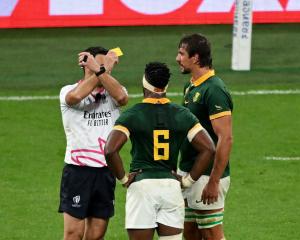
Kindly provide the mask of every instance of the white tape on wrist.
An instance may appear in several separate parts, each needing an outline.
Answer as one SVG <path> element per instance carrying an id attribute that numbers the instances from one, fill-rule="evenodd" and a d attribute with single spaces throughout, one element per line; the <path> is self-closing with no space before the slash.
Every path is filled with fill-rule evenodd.
<path id="1" fill-rule="evenodd" d="M 127 182 L 129 178 L 128 177 L 126 173 L 122 179 L 118 179 L 118 180 L 122 185 L 126 183 Z"/>
<path id="2" fill-rule="evenodd" d="M 192 179 L 193 178 L 189 175 L 191 174 L 189 174 L 183 177 L 182 178 L 182 186 L 185 188 L 191 187 L 196 181 Z"/>

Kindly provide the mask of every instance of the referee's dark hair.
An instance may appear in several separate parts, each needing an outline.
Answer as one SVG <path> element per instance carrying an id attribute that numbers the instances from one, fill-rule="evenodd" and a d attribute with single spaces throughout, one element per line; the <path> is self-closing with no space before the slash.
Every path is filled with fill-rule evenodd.
<path id="1" fill-rule="evenodd" d="M 84 50 L 84 52 L 88 52 L 95 57 L 96 55 L 100 54 L 102 55 L 106 55 L 108 52 L 108 50 L 103 47 L 99 46 L 95 47 L 90 47 Z"/>
<path id="2" fill-rule="evenodd" d="M 90 47 L 84 50 L 84 52 L 88 52 L 95 57 L 95 56 L 99 54 L 104 55 L 106 55 L 107 54 L 109 50 L 106 49 L 106 48 L 99 46 L 95 46 L 97 47 Z M 83 68 L 83 73 L 85 73 L 85 69 L 83 66 L 82 70 Z"/>
<path id="3" fill-rule="evenodd" d="M 165 63 L 157 62 L 151 62 L 147 64 L 145 68 L 145 77 L 148 82 L 153 86 L 160 89 L 164 89 L 167 85 L 169 81 L 171 75 L 170 71 L 168 67 Z"/>
<path id="4" fill-rule="evenodd" d="M 211 43 L 210 45 L 210 43 L 206 37 L 200 34 L 191 34 L 193 35 L 188 35 L 183 37 L 180 41 L 178 47 L 178 48 L 182 48 L 181 47 L 185 48 L 188 53 L 189 57 L 193 57 L 196 54 L 200 55 L 199 56 L 199 63 L 200 67 L 207 67 L 212 68 Z"/>

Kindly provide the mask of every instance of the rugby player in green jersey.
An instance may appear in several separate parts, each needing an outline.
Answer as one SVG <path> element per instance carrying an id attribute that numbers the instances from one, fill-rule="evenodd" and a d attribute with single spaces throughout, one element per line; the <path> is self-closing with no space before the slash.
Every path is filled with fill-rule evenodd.
<path id="1" fill-rule="evenodd" d="M 187 240 L 220 240 L 225 239 L 222 226 L 225 197 L 230 185 L 229 166 L 229 158 L 232 145 L 232 123 L 231 114 L 233 107 L 232 99 L 223 81 L 215 75 L 212 65 L 211 47 L 207 38 L 199 34 L 192 35 L 183 37 L 180 41 L 176 60 L 180 66 L 181 72 L 191 74 L 192 78 L 184 87 L 184 93 L 183 106 L 187 108 L 198 118 L 200 123 L 208 132 L 216 145 L 216 152 L 214 160 L 205 173 L 192 187 L 184 191 L 187 206 L 186 211 L 184 230 L 184 235 Z M 185 141 L 181 150 L 181 160 L 178 173 L 184 176 L 189 172 L 192 167 L 197 156 L 197 150 L 187 141 Z M 199 199 L 202 194 L 203 200 Z"/>
<path id="2" fill-rule="evenodd" d="M 131 240 L 152 240 L 156 229 L 160 240 L 181 240 L 184 220 L 184 202 L 181 190 L 181 186 L 185 188 L 190 187 L 201 175 L 207 168 L 214 156 L 214 145 L 212 140 L 193 114 L 187 109 L 179 105 L 171 103 L 166 96 L 166 91 L 170 76 L 169 68 L 163 63 L 154 62 L 146 65 L 143 83 L 144 98 L 142 103 L 137 104 L 121 114 L 108 138 L 105 148 L 106 161 L 115 176 L 124 186 L 128 187 L 126 199 L 126 229 Z M 178 179 L 174 176 L 177 166 L 178 153 L 182 144 L 186 139 L 192 144 L 198 153 L 194 163 L 188 174 L 184 177 Z M 119 152 L 129 138 L 132 144 L 131 154 L 130 175 L 126 174 L 123 165 Z"/>

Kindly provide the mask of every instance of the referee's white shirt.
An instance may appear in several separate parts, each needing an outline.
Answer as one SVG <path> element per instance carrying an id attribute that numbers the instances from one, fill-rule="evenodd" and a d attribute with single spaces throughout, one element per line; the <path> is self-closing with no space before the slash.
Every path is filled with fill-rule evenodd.
<path id="1" fill-rule="evenodd" d="M 97 102 L 95 101 L 95 97 L 91 94 L 76 105 L 72 106 L 67 106 L 65 99 L 67 93 L 78 85 L 78 83 L 72 85 L 68 85 L 62 88 L 60 94 L 60 105 L 62 116 L 63 126 L 65 131 L 67 143 L 64 163 L 82 166 L 99 167 L 107 166 L 104 154 L 104 146 L 108 136 L 113 127 L 116 120 L 120 114 L 120 110 L 115 101 L 104 88 L 99 92 L 101 95 L 101 99 Z"/>

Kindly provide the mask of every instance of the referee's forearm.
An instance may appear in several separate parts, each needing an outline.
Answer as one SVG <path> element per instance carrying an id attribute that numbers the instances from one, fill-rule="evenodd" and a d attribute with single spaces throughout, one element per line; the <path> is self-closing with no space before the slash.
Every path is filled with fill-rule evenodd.
<path id="1" fill-rule="evenodd" d="M 101 83 L 103 86 L 113 98 L 117 101 L 120 106 L 123 106 L 127 104 L 128 100 L 128 96 L 126 92 L 124 90 L 121 84 L 113 77 L 109 74 L 108 73 L 104 73 L 98 77 L 101 81 Z"/>

